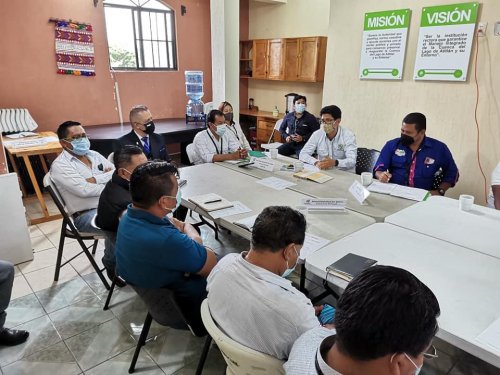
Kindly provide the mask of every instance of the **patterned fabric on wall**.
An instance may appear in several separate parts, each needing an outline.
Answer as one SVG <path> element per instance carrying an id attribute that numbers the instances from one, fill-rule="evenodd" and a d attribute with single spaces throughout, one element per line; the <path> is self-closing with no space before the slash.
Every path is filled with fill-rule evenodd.
<path id="1" fill-rule="evenodd" d="M 70 74 L 80 76 L 95 76 L 94 48 L 92 34 L 92 26 L 89 24 L 81 24 L 73 22 L 61 21 L 55 22 L 55 45 L 58 74 Z"/>

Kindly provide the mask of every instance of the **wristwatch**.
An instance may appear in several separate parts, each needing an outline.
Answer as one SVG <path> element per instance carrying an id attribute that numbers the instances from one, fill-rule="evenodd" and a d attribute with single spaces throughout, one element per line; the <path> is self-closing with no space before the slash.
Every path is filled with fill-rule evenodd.
<path id="1" fill-rule="evenodd" d="M 445 190 L 441 188 L 439 190 L 438 188 L 438 193 L 442 196 L 446 195 L 445 194 Z"/>
<path id="2" fill-rule="evenodd" d="M 335 160 L 335 167 L 338 167 L 339 163 L 339 161 L 337 160 Z"/>

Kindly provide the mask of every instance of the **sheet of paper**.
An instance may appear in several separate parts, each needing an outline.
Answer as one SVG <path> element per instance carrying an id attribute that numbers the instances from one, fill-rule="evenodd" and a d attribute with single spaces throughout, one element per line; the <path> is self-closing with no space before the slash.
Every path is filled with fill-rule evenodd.
<path id="1" fill-rule="evenodd" d="M 308 233 L 306 233 L 305 238 L 305 240 L 302 248 L 301 248 L 299 260 L 305 260 L 307 256 L 327 245 L 330 241 L 321 237 Z"/>
<path id="2" fill-rule="evenodd" d="M 253 166 L 259 169 L 271 172 L 273 172 L 274 168 L 274 161 L 270 159 L 264 158 L 256 158 L 254 157 L 250 160 L 254 163 Z"/>
<path id="3" fill-rule="evenodd" d="M 371 192 L 379 193 L 384 194 L 390 194 L 392 191 L 396 186 L 396 184 L 389 183 L 385 183 L 378 181 L 374 180 L 368 187 L 367 189 Z"/>
<path id="4" fill-rule="evenodd" d="M 427 190 L 400 185 L 396 185 L 394 189 L 391 191 L 391 195 L 411 200 L 420 201 L 421 201 L 425 200 L 428 195 L 430 194 Z"/>
<path id="5" fill-rule="evenodd" d="M 500 351 L 500 318 L 498 318 L 480 334 L 476 338 L 475 340 L 497 351 Z"/>
<path id="6" fill-rule="evenodd" d="M 234 222 L 234 224 L 238 225 L 250 231 L 251 231 L 254 225 L 256 219 L 258 215 L 254 215 L 243 219 L 237 220 L 239 221 Z"/>
<path id="7" fill-rule="evenodd" d="M 296 185 L 297 184 L 279 178 L 273 177 L 269 177 L 256 181 L 256 182 L 260 184 L 271 188 L 277 190 L 283 190 L 289 187 Z"/>
<path id="8" fill-rule="evenodd" d="M 319 168 L 315 166 L 310 164 L 304 163 L 304 170 L 311 172 L 317 172 L 321 170 Z"/>
<path id="9" fill-rule="evenodd" d="M 359 181 L 355 180 L 351 186 L 350 185 L 349 191 L 360 204 L 362 204 L 366 198 L 370 195 L 370 193 Z"/>
<path id="10" fill-rule="evenodd" d="M 231 207 L 222 209 L 210 212 L 210 216 L 214 219 L 217 219 L 223 217 L 235 215 L 245 213 L 253 211 L 245 205 L 239 201 L 233 201 L 235 202 L 230 202 L 234 205 Z"/>

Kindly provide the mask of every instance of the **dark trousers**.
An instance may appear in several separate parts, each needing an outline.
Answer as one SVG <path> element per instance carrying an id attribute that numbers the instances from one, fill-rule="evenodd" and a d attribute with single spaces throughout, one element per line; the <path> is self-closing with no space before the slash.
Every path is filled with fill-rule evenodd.
<path id="1" fill-rule="evenodd" d="M 4 325 L 6 318 L 6 313 L 5 311 L 8 307 L 10 301 L 15 271 L 14 270 L 14 266 L 9 262 L 0 260 L 0 329 L 2 329 Z"/>
<path id="2" fill-rule="evenodd" d="M 294 155 L 294 154 L 298 157 L 300 153 L 300 152 L 303 147 L 305 143 L 302 143 L 298 144 L 295 142 L 289 142 L 291 143 L 286 143 L 281 145 L 278 149 L 278 153 L 281 155 L 288 156 Z"/>

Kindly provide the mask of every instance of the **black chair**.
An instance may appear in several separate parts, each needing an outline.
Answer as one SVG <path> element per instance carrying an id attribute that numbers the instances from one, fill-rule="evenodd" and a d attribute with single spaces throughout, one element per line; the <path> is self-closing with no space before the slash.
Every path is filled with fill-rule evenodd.
<path id="1" fill-rule="evenodd" d="M 196 372 L 196 375 L 202 374 L 203 367 L 210 348 L 211 339 L 206 330 L 201 319 L 201 313 L 200 309 L 182 308 L 183 303 L 179 299 L 175 297 L 172 291 L 166 288 L 142 288 L 131 285 L 146 305 L 148 310 L 138 342 L 128 372 L 132 374 L 135 370 L 135 366 L 141 349 L 146 343 L 150 327 L 153 319 L 161 325 L 179 329 L 189 329 L 194 336 L 200 337 L 207 336 L 203 351 L 202 351 Z"/>
<path id="2" fill-rule="evenodd" d="M 60 270 L 62 267 L 83 253 L 86 255 L 94 269 L 108 291 L 110 288 L 109 284 L 102 272 L 104 268 L 100 270 L 93 256 L 96 252 L 97 244 L 100 239 L 105 239 L 105 235 L 99 235 L 92 233 L 83 233 L 79 232 L 67 210 L 65 203 L 57 188 L 50 177 L 50 172 L 44 176 L 43 182 L 44 186 L 48 191 L 61 214 L 63 218 L 57 258 L 54 279 L 54 281 L 58 281 Z M 71 238 L 76 240 L 83 250 L 62 264 L 62 256 L 64 248 L 65 238 Z M 87 246 L 84 242 L 84 240 L 92 240 L 94 244 Z M 92 247 L 92 253 L 90 250 Z"/>
<path id="3" fill-rule="evenodd" d="M 443 172 L 442 168 L 438 168 L 440 169 L 435 173 L 434 177 L 433 186 L 433 190 L 437 190 L 439 189 L 443 179 Z"/>
<path id="4" fill-rule="evenodd" d="M 361 148 L 357 148 L 356 169 L 356 174 L 360 175 L 363 172 L 372 172 L 376 162 L 381 152 L 373 149 Z"/>

